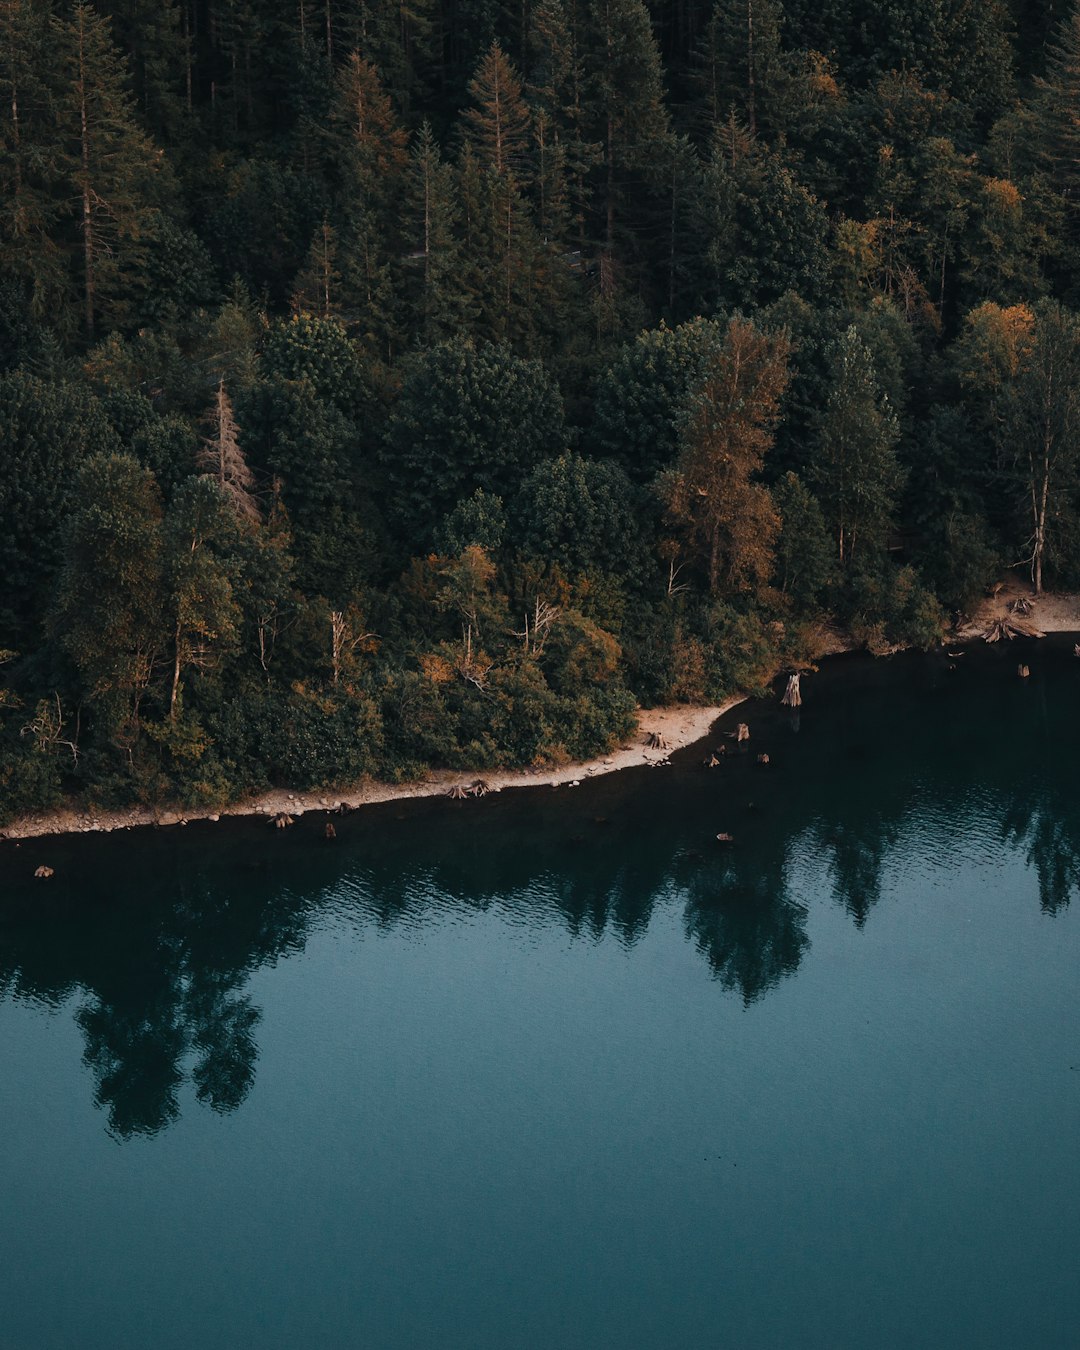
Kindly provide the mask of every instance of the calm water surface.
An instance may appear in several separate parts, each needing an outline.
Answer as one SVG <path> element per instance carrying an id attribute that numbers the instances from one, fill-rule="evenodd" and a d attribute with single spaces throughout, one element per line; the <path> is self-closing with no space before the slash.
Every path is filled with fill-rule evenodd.
<path id="1" fill-rule="evenodd" d="M 0 1345 L 5 1350 L 358 1347 L 374 1350 L 621 1350 L 1074 1347 L 1080 1342 L 1080 913 L 1074 900 L 1080 873 L 1080 670 L 1069 641 L 962 657 L 838 662 L 804 681 L 806 705 L 797 719 L 772 701 L 740 710 L 770 767 L 739 754 L 707 773 L 698 748 L 674 763 L 571 788 L 378 808 L 341 820 L 332 845 L 314 817 L 281 834 L 251 823 L 0 847 Z M 29 880 L 41 861 L 57 869 L 50 883 Z"/>

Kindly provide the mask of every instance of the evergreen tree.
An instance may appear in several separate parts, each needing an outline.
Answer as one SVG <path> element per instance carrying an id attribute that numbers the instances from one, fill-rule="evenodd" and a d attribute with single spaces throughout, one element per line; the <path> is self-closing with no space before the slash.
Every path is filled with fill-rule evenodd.
<path id="1" fill-rule="evenodd" d="M 772 575 L 774 542 L 780 524 L 768 490 L 759 481 L 788 379 L 788 345 L 785 336 L 764 334 L 744 319 L 732 319 L 716 367 L 697 394 L 682 439 L 682 447 L 675 467 L 661 482 L 669 522 L 688 547 L 692 559 L 703 567 L 711 593 L 723 588 L 733 593 L 763 587 Z"/>
<path id="2" fill-rule="evenodd" d="M 894 452 L 899 435 L 895 414 L 879 388 L 871 354 L 852 325 L 835 344 L 832 355 L 832 387 L 821 421 L 819 453 L 814 469 L 821 502 L 841 564 L 850 564 L 857 550 L 870 553 L 884 549 L 903 477 Z"/>
<path id="3" fill-rule="evenodd" d="M 428 122 L 424 122 L 412 142 L 406 200 L 406 265 L 404 285 L 412 319 L 411 328 L 426 346 L 451 336 L 464 324 L 468 309 L 461 281 L 463 262 L 456 228 L 459 218 L 453 169 L 444 162 Z"/>
<path id="4" fill-rule="evenodd" d="M 111 734 L 131 745 L 143 699 L 160 666 L 167 640 L 164 607 L 160 496 L 151 474 L 128 456 L 98 454 L 87 460 L 78 477 L 74 513 L 50 624 L 78 672 L 86 694 L 93 699 Z"/>
<path id="5" fill-rule="evenodd" d="M 30 313 L 38 317 L 53 312 L 65 289 L 64 263 L 58 236 L 58 222 L 62 210 L 60 188 L 60 148 L 49 78 L 49 28 L 44 10 L 30 0 L 4 0 L 0 5 L 0 271 L 28 296 Z"/>
<path id="6" fill-rule="evenodd" d="M 112 43 L 107 22 L 82 0 L 74 6 L 70 20 L 53 19 L 53 35 L 58 48 L 61 79 L 58 114 L 64 149 L 63 171 L 73 195 L 79 240 L 76 248 L 85 333 L 92 339 L 99 314 L 123 311 L 122 269 L 138 270 L 153 202 L 161 198 L 163 160 L 136 122 L 124 64 Z"/>
<path id="7" fill-rule="evenodd" d="M 1023 359 L 1005 411 L 1003 444 L 1014 453 L 1019 496 L 1024 504 L 1021 514 L 1030 527 L 1029 539 L 1031 576 L 1036 594 L 1042 594 L 1045 568 L 1058 537 L 1071 531 L 1076 489 L 1080 486 L 1080 319 L 1055 302 L 1041 304 L 1036 311 L 1034 342 Z"/>

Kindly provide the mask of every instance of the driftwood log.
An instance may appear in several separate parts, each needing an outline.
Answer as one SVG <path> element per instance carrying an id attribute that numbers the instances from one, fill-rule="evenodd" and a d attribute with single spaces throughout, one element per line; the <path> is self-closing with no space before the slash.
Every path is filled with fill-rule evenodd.
<path id="1" fill-rule="evenodd" d="M 1031 624 L 1015 618 L 1000 618 L 993 621 L 983 634 L 984 640 L 988 643 L 993 643 L 1003 639 L 1010 640 L 1017 638 L 1041 638 L 1046 637 L 1044 633 Z"/>
<path id="2" fill-rule="evenodd" d="M 294 820 L 292 816 L 286 813 L 281 813 L 273 819 L 273 823 L 274 827 L 280 830 L 290 827 L 294 824 Z"/>
<path id="3" fill-rule="evenodd" d="M 34 873 L 34 877 L 38 879 L 47 879 L 54 876 L 54 870 L 50 867 L 42 865 L 37 868 Z"/>
<path id="4" fill-rule="evenodd" d="M 795 673 L 789 676 L 786 689 L 782 699 L 782 704 L 793 708 L 802 707 L 800 673 Z"/>

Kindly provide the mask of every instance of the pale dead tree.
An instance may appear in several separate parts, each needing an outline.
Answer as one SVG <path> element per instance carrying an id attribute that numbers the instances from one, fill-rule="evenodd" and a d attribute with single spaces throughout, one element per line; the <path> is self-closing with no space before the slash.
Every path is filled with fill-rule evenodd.
<path id="1" fill-rule="evenodd" d="M 474 656 L 472 639 L 473 635 L 472 624 L 463 627 L 463 638 L 461 659 L 458 664 L 458 672 L 465 681 L 472 684 L 482 693 L 487 693 L 486 677 L 494 664 L 481 653 Z"/>
<path id="2" fill-rule="evenodd" d="M 535 601 L 533 614 L 524 613 L 524 630 L 514 630 L 512 635 L 522 640 L 525 651 L 528 655 L 541 656 L 549 632 L 559 618 L 560 609 L 537 597 Z"/>
<path id="3" fill-rule="evenodd" d="M 689 584 L 678 580 L 685 564 L 676 564 L 673 557 L 669 561 L 669 575 L 667 585 L 667 596 L 671 598 L 689 590 Z"/>
<path id="4" fill-rule="evenodd" d="M 78 745 L 79 725 L 77 716 L 74 732 L 69 734 L 59 694 L 54 694 L 52 700 L 44 699 L 37 704 L 34 717 L 21 730 L 21 735 L 31 737 L 38 753 L 52 753 L 65 749 L 70 752 L 73 762 L 78 762 Z"/>
<path id="5" fill-rule="evenodd" d="M 197 455 L 197 466 L 217 481 L 219 487 L 229 499 L 239 518 L 255 522 L 261 520 L 261 513 L 254 496 L 255 475 L 248 465 L 238 442 L 238 429 L 234 418 L 232 406 L 222 378 L 219 383 L 215 404 L 207 418 L 211 434 L 205 439 Z"/>
<path id="6" fill-rule="evenodd" d="M 354 653 L 373 650 L 378 639 L 377 634 L 363 630 L 362 616 L 356 606 L 351 606 L 348 611 L 334 610 L 330 611 L 332 675 L 333 685 L 338 686 L 344 665 Z"/>

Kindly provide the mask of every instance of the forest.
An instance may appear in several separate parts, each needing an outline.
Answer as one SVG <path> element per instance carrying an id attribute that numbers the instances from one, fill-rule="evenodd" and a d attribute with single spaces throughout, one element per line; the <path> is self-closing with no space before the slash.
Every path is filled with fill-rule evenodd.
<path id="1" fill-rule="evenodd" d="M 306 788 L 424 771 L 565 762 L 601 752 L 629 733 L 637 704 L 716 700 L 806 660 L 826 622 L 873 650 L 934 643 L 1007 567 L 1042 588 L 1080 584 L 1080 8 L 1053 0 L 162 0 L 0 0 L 0 818 L 82 793 L 98 804 L 221 804 L 275 785 Z"/>

